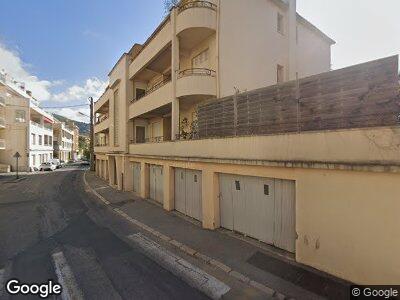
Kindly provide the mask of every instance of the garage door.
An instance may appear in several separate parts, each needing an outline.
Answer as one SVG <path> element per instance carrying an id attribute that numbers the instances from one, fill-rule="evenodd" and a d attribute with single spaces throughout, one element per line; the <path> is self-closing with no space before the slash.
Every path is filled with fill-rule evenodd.
<path id="1" fill-rule="evenodd" d="M 134 163 L 132 164 L 133 174 L 133 191 L 138 194 L 140 194 L 141 173 L 141 164 L 139 163 Z"/>
<path id="2" fill-rule="evenodd" d="M 150 181 L 149 186 L 150 192 L 149 190 L 150 199 L 154 200 L 162 204 L 163 202 L 163 171 L 162 166 L 154 165 L 150 165 L 150 170 L 149 168 L 150 176 Z"/>
<path id="3" fill-rule="evenodd" d="M 175 209 L 180 212 L 184 214 L 200 221 L 202 220 L 202 176 L 201 171 L 185 169 L 175 168 Z"/>
<path id="4" fill-rule="evenodd" d="M 221 226 L 228 229 L 240 232 L 264 242 L 273 245 L 291 252 L 295 252 L 295 241 L 296 237 L 295 228 L 295 181 L 246 176 L 240 176 L 224 174 L 220 174 L 220 204 Z"/>

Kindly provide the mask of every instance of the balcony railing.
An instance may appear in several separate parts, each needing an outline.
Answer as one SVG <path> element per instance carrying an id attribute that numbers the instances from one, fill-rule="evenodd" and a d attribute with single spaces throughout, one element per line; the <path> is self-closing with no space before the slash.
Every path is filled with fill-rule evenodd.
<path id="1" fill-rule="evenodd" d="M 137 144 L 154 143 L 160 143 L 165 141 L 167 140 L 163 137 L 165 136 L 156 136 L 158 137 L 144 138 L 146 139 L 142 142 L 139 142 L 133 139 L 130 141 L 132 145 L 133 144 Z"/>
<path id="2" fill-rule="evenodd" d="M 130 102 L 134 102 L 139 100 L 143 98 L 157 90 L 171 81 L 171 77 L 169 75 L 168 77 L 157 83 L 153 85 L 153 86 L 146 90 L 145 94 L 141 95 L 143 96 L 136 97 L 136 99 L 134 99 Z"/>
<path id="3" fill-rule="evenodd" d="M 96 144 L 95 142 L 95 147 L 104 147 L 109 146 L 109 143 L 105 143 L 97 142 Z"/>
<path id="4" fill-rule="evenodd" d="M 31 120 L 31 122 L 30 120 L 31 125 L 41 128 L 45 130 L 52 131 L 52 128 L 50 127 L 45 126 L 36 122 Z"/>
<path id="5" fill-rule="evenodd" d="M 214 4 L 214 3 L 207 1 L 184 1 L 178 8 L 178 13 L 180 13 L 187 9 L 194 8 L 207 8 L 215 11 L 216 9 L 217 11 L 217 5 Z"/>
<path id="6" fill-rule="evenodd" d="M 109 117 L 108 115 L 103 115 L 105 116 L 98 117 L 96 121 L 96 125 L 97 124 L 103 123 L 102 122 L 107 120 Z"/>
<path id="7" fill-rule="evenodd" d="M 216 76 L 216 72 L 213 70 L 205 68 L 190 68 L 192 69 L 187 69 L 179 71 L 178 74 L 178 78 L 180 78 L 188 76 L 209 76 L 214 77 Z"/>
<path id="8" fill-rule="evenodd" d="M 0 149 L 5 149 L 5 140 L 4 139 L 0 139 Z"/>

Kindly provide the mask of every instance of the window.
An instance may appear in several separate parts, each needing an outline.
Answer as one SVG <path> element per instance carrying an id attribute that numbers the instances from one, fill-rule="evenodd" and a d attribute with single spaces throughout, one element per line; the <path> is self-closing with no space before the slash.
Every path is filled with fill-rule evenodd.
<path id="1" fill-rule="evenodd" d="M 208 61 L 209 51 L 209 49 L 206 49 L 200 53 L 192 59 L 192 67 L 195 68 L 201 68 L 206 66 L 206 62 Z"/>
<path id="2" fill-rule="evenodd" d="M 136 100 L 138 100 L 144 97 L 146 93 L 146 90 L 138 88 L 137 87 L 135 91 L 136 95 Z"/>
<path id="3" fill-rule="evenodd" d="M 26 119 L 26 112 L 23 110 L 16 110 L 15 113 L 15 122 L 18 123 L 24 123 Z"/>
<path id="4" fill-rule="evenodd" d="M 49 145 L 52 146 L 53 144 L 53 140 L 52 136 L 49 136 Z"/>
<path id="5" fill-rule="evenodd" d="M 36 165 L 36 156 L 34 153 L 32 156 L 32 165 Z"/>
<path id="6" fill-rule="evenodd" d="M 269 193 L 269 185 L 266 185 L 265 183 L 264 188 L 264 195 L 269 195 L 270 191 Z"/>
<path id="7" fill-rule="evenodd" d="M 282 14 L 278 12 L 277 17 L 277 31 L 282 34 L 284 34 L 284 18 Z"/>
<path id="8" fill-rule="evenodd" d="M 277 83 L 282 83 L 284 80 L 284 67 L 281 65 L 277 65 Z"/>
<path id="9" fill-rule="evenodd" d="M 237 191 L 241 190 L 240 183 L 240 181 L 235 181 L 235 187 Z"/>
<path id="10" fill-rule="evenodd" d="M 37 136 L 39 137 L 39 143 L 37 144 L 42 145 L 42 135 Z"/>
<path id="11" fill-rule="evenodd" d="M 44 145 L 48 145 L 48 135 L 44 135 Z"/>
<path id="12" fill-rule="evenodd" d="M 31 136 L 31 141 L 32 145 L 36 145 L 36 135 L 32 133 Z"/>

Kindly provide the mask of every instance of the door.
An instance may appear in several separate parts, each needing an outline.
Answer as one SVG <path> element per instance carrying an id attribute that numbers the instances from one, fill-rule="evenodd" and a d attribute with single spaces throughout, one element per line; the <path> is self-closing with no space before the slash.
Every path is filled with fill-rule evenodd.
<path id="1" fill-rule="evenodd" d="M 180 212 L 190 217 L 200 221 L 202 220 L 202 176 L 201 171 L 177 168 L 175 170 L 175 209 Z"/>
<path id="2" fill-rule="evenodd" d="M 136 139 L 136 143 L 145 143 L 145 127 L 141 126 L 136 126 L 136 134 L 135 132 Z"/>
<path id="3" fill-rule="evenodd" d="M 117 164 L 115 157 L 112 161 L 114 178 L 113 177 L 114 181 L 113 184 L 116 185 L 118 184 L 117 176 L 118 176 L 117 172 L 117 168 L 116 164 Z"/>
<path id="4" fill-rule="evenodd" d="M 163 202 L 163 173 L 162 166 L 152 165 L 150 165 L 149 172 L 149 177 L 150 175 L 149 182 L 149 191 L 150 199 L 154 200 L 162 204 Z"/>
<path id="5" fill-rule="evenodd" d="M 134 163 L 132 164 L 133 172 L 133 191 L 138 194 L 140 194 L 141 172 L 141 164 L 139 163 Z"/>
<path id="6" fill-rule="evenodd" d="M 174 180 L 175 186 L 175 190 L 174 188 L 175 196 L 175 210 L 176 210 L 184 214 L 186 214 L 186 194 L 185 196 L 186 190 L 186 180 L 185 169 L 176 168 L 175 171 L 175 182 Z"/>
<path id="7" fill-rule="evenodd" d="M 296 238 L 295 225 L 295 181 L 267 178 L 224 174 L 220 174 L 220 210 L 221 226 L 228 229 L 240 232 L 246 235 L 257 239 L 266 243 L 271 244 L 291 252 L 295 252 L 295 242 Z"/>
<path id="8" fill-rule="evenodd" d="M 193 170 L 186 170 L 186 191 L 185 195 L 186 201 L 186 215 L 187 215 L 197 220 L 202 221 L 202 178 L 201 171 Z"/>

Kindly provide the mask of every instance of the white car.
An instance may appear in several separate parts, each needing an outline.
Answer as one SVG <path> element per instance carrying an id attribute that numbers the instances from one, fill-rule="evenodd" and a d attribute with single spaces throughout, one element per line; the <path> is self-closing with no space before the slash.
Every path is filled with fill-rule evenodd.
<path id="1" fill-rule="evenodd" d="M 55 165 L 56 167 L 56 169 L 58 169 L 62 167 L 61 161 L 59 159 L 53 158 L 55 159 L 51 159 L 50 162 L 51 163 Z"/>
<path id="2" fill-rule="evenodd" d="M 42 163 L 39 167 L 39 170 L 42 171 L 54 171 L 56 169 L 56 165 L 50 162 L 44 162 L 46 163 Z"/>

